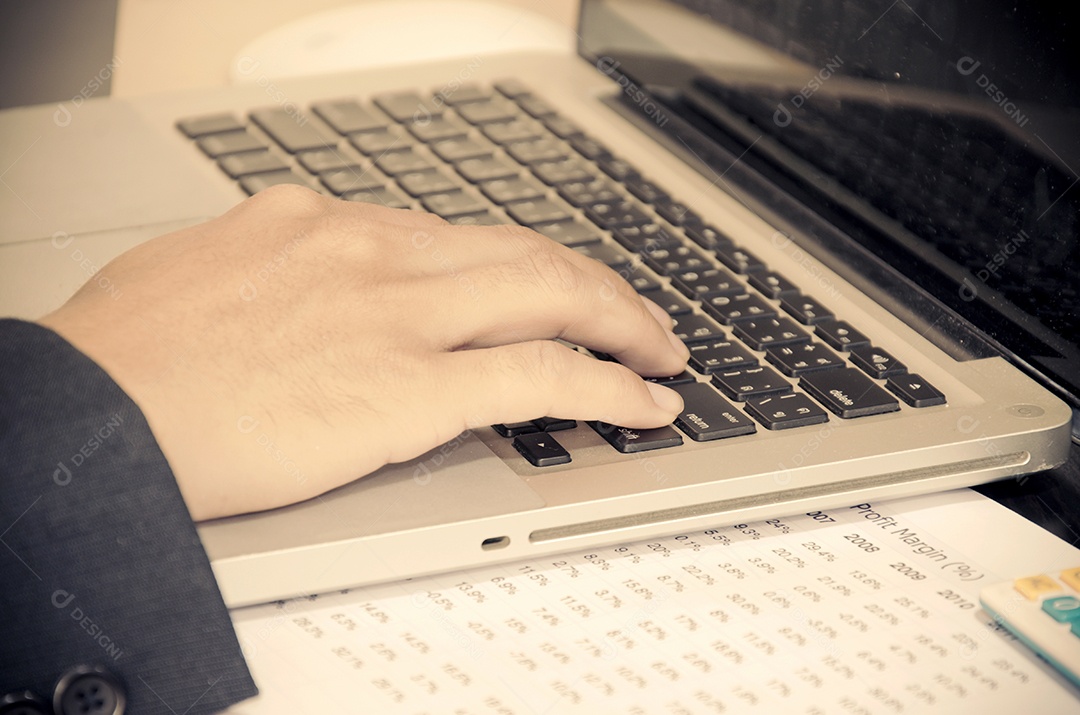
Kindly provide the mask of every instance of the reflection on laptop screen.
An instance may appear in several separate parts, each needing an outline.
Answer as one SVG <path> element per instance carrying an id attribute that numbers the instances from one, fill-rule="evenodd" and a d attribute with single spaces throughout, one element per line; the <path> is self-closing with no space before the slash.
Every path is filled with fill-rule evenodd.
<path id="1" fill-rule="evenodd" d="M 1080 188 L 1075 187 L 1080 162 L 1078 61 L 1064 36 L 1065 10 L 1050 3 L 949 2 L 688 0 L 681 2 L 585 0 L 581 52 L 659 100 L 657 107 L 688 121 L 913 280 L 1075 400 L 1080 393 L 1080 287 L 1076 278 L 1080 257 Z"/>

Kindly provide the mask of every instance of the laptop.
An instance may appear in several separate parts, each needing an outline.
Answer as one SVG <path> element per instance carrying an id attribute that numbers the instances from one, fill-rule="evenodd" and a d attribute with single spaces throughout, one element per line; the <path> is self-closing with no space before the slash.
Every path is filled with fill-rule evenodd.
<path id="1" fill-rule="evenodd" d="M 1080 207 L 1076 59 L 1050 37 L 1067 25 L 1050 4 L 837 2 L 750 3 L 733 0 L 583 0 L 577 52 L 507 54 L 128 100 L 91 99 L 0 111 L 0 310 L 33 320 L 56 307 L 112 257 L 144 240 L 219 215 L 249 194 L 276 183 L 300 183 L 343 199 L 433 211 L 459 224 L 522 223 L 610 266 L 672 314 L 693 356 L 686 372 L 661 381 L 682 392 L 688 407 L 674 425 L 651 431 L 549 419 L 473 428 L 415 460 L 386 468 L 305 503 L 198 524 L 226 603 L 235 606 L 585 548 L 983 483 L 1045 470 L 1066 460 L 1080 397 L 1080 299 L 1076 277 Z M 269 439 L 252 425 L 251 440 Z M 289 468 L 268 458 L 267 470 Z"/>

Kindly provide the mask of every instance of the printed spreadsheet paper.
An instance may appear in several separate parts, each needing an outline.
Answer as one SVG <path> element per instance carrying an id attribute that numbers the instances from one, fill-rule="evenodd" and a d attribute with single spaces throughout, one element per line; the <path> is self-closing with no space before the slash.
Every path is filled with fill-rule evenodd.
<path id="1" fill-rule="evenodd" d="M 761 522 L 687 532 L 673 537 L 429 577 L 233 611 L 235 628 L 262 695 L 228 711 L 248 715 L 296 713 L 839 713 L 855 715 L 915 713 L 1079 713 L 1080 693 L 987 618 L 977 602 L 982 586 L 1080 564 L 1080 551 L 974 491 L 964 490 L 906 500 L 834 509 Z"/>

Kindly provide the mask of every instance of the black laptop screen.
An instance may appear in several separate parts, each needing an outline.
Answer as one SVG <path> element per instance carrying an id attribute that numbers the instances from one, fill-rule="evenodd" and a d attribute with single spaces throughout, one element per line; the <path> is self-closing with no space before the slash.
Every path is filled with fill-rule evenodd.
<path id="1" fill-rule="evenodd" d="M 583 0 L 580 51 L 603 71 L 648 94 L 624 98 L 661 123 L 666 112 L 685 120 L 834 223 L 854 227 L 847 233 L 987 333 L 991 338 L 1074 395 L 1080 394 L 1080 201 L 1080 85 L 1066 4 L 962 0 L 681 0 Z"/>

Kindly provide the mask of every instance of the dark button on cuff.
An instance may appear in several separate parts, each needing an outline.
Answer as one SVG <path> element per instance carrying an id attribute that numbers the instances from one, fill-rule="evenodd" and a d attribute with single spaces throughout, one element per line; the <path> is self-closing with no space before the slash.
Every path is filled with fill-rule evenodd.
<path id="1" fill-rule="evenodd" d="M 82 665 L 69 669 L 58 681 L 53 694 L 53 708 L 56 715 L 124 715 L 126 699 L 124 688 L 116 677 L 102 668 Z"/>
<path id="2" fill-rule="evenodd" d="M 40 697 L 29 691 L 24 691 L 20 693 L 16 692 L 5 694 L 0 700 L 0 715 L 50 715 L 51 709 Z"/>

